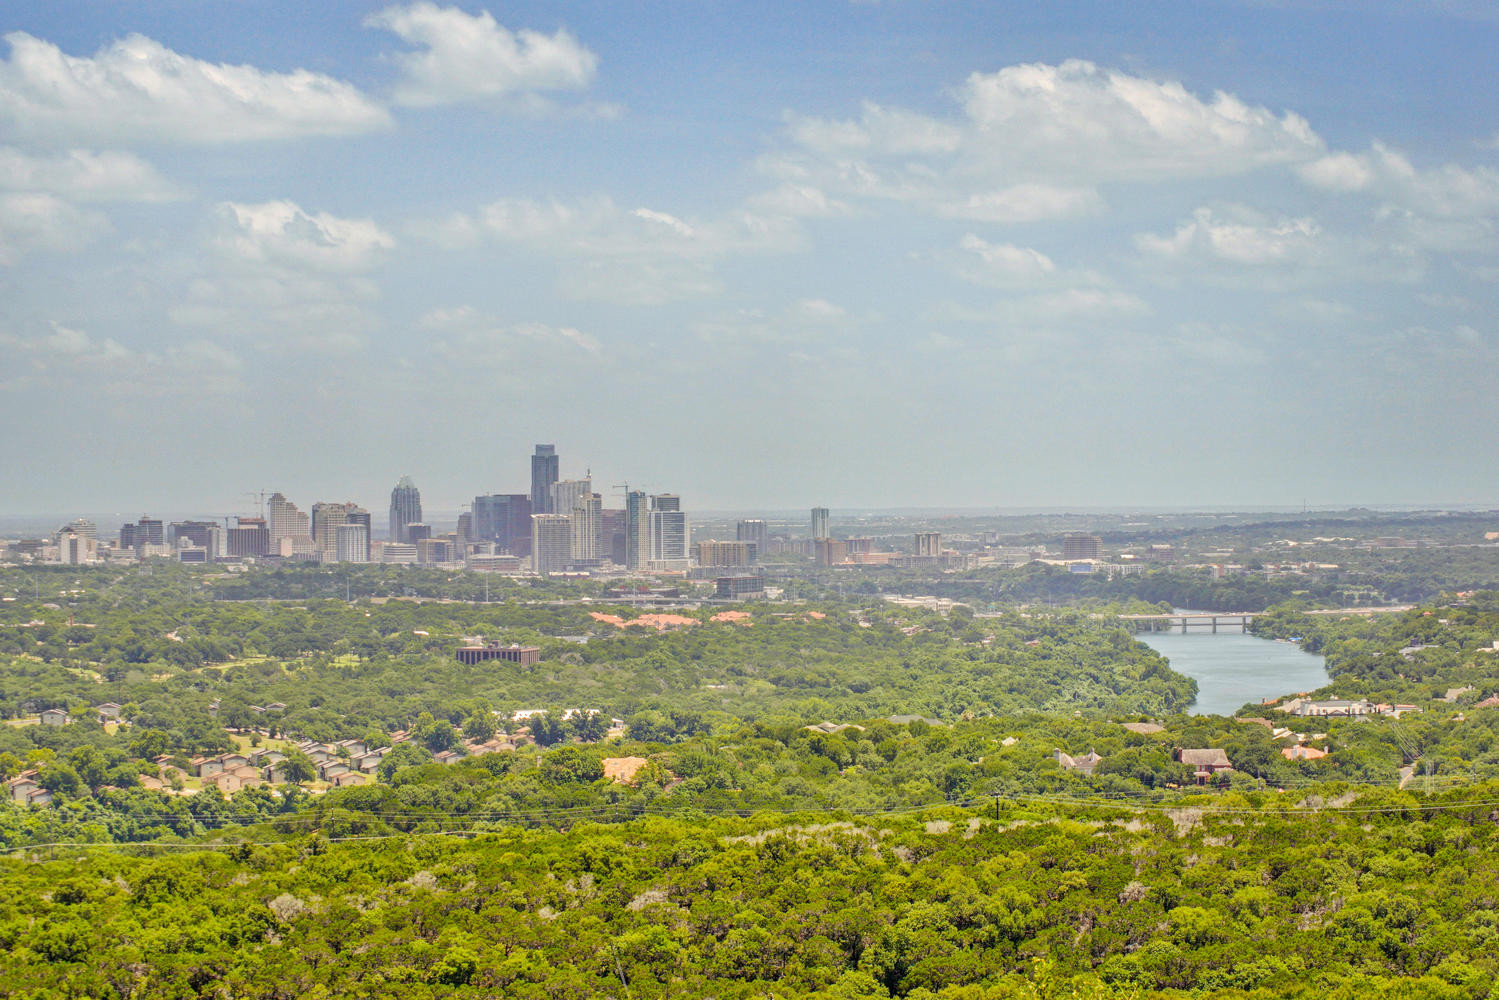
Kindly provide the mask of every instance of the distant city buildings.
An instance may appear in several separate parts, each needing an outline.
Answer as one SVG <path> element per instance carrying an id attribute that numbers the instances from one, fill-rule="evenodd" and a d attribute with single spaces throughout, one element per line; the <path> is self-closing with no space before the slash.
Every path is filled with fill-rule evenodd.
<path id="1" fill-rule="evenodd" d="M 1086 560 L 1099 560 L 1102 556 L 1102 541 L 1099 536 L 1076 532 L 1072 532 L 1063 536 L 1063 561 Z"/>
<path id="2" fill-rule="evenodd" d="M 828 508 L 822 507 L 813 507 L 810 512 L 810 536 L 814 541 L 831 537 L 829 529 L 830 513 Z"/>
<path id="3" fill-rule="evenodd" d="M 403 543 L 413 541 L 409 536 L 408 525 L 423 522 L 423 517 L 420 492 L 411 477 L 407 475 L 400 478 L 391 493 L 389 516 L 389 533 L 392 540 Z"/>
<path id="4" fill-rule="evenodd" d="M 756 547 L 757 556 L 769 552 L 769 535 L 766 521 L 758 519 L 739 520 L 736 527 L 736 540 L 753 543 Z"/>
<path id="5" fill-rule="evenodd" d="M 532 516 L 532 530 L 531 547 L 534 573 L 546 575 L 565 571 L 571 563 L 572 549 L 572 537 L 571 517 L 559 514 L 540 514 Z"/>
<path id="6" fill-rule="evenodd" d="M 560 465 L 555 446 L 551 444 L 537 444 L 531 459 L 531 504 L 533 514 L 555 513 L 552 503 L 550 490 L 551 486 L 559 481 Z"/>
<path id="7" fill-rule="evenodd" d="M 937 532 L 919 532 L 914 535 L 914 554 L 919 557 L 936 557 L 941 555 L 941 535 Z"/>

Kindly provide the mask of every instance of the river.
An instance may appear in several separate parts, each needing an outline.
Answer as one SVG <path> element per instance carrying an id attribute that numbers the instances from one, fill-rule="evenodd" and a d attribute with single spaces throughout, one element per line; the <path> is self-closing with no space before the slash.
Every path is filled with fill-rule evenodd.
<path id="1" fill-rule="evenodd" d="M 1244 634 L 1236 624 L 1215 634 L 1201 627 L 1184 634 L 1180 631 L 1143 633 L 1136 637 L 1168 658 L 1173 670 L 1198 680 L 1198 697 L 1189 710 L 1194 714 L 1230 715 L 1245 704 L 1316 689 L 1329 683 L 1323 656 L 1304 652 L 1294 643 L 1271 640 Z"/>

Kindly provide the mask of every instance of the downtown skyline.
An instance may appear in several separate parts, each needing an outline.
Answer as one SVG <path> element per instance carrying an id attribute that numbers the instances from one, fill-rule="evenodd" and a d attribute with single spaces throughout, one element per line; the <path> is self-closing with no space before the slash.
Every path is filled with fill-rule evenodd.
<path id="1" fill-rule="evenodd" d="M 248 492 L 380 500 L 398 475 L 411 474 L 432 511 L 455 511 L 477 493 L 524 491 L 531 444 L 554 440 L 607 495 L 615 482 L 690 496 L 695 510 L 1253 506 L 1466 505 L 1499 503 L 1499 402 L 1492 373 L 1499 362 L 1499 88 L 1493 87 L 1499 24 L 1490 5 L 1218 2 L 1025 6 L 974 4 L 663 5 L 160 3 L 60 3 L 7 12 L 0 32 L 0 256 L 0 513 L 245 509 Z"/>

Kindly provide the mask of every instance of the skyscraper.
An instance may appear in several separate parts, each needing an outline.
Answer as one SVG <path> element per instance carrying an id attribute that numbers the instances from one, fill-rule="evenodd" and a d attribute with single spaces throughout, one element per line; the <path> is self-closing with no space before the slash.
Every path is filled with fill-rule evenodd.
<path id="1" fill-rule="evenodd" d="M 768 553 L 768 529 L 765 521 L 758 519 L 751 519 L 738 521 L 735 540 L 754 543 L 755 547 L 755 560 Z"/>
<path id="2" fill-rule="evenodd" d="M 829 528 L 829 509 L 821 507 L 813 507 L 810 512 L 810 522 L 811 536 L 814 540 L 830 537 Z"/>
<path id="3" fill-rule="evenodd" d="M 650 526 L 647 494 L 643 491 L 629 491 L 626 498 L 625 525 L 625 564 L 628 569 L 636 570 L 644 568 L 650 557 Z"/>
<path id="4" fill-rule="evenodd" d="M 272 553 L 280 554 L 280 543 L 283 538 L 305 538 L 311 535 L 310 521 L 308 514 L 299 510 L 295 504 L 287 500 L 282 493 L 276 492 L 268 500 L 267 516 Z"/>
<path id="5" fill-rule="evenodd" d="M 367 523 L 347 522 L 338 526 L 336 530 L 335 557 L 337 562 L 358 563 L 369 562 L 369 531 Z"/>
<path id="6" fill-rule="evenodd" d="M 549 488 L 550 513 L 570 515 L 574 505 L 579 498 L 587 496 L 593 492 L 590 477 L 579 480 L 556 481 Z"/>
<path id="7" fill-rule="evenodd" d="M 572 540 L 571 517 L 559 514 L 532 515 L 532 560 L 534 573 L 545 575 L 566 569 L 570 562 Z"/>
<path id="8" fill-rule="evenodd" d="M 405 543 L 410 541 L 405 525 L 423 522 L 420 493 L 410 476 L 402 476 L 392 491 L 390 502 L 389 524 L 390 536 L 394 541 Z"/>
<path id="9" fill-rule="evenodd" d="M 559 481 L 559 459 L 553 444 L 537 444 L 531 460 L 531 501 L 533 514 L 550 513 L 558 512 L 551 506 L 552 501 L 550 487 Z"/>
<path id="10" fill-rule="evenodd" d="M 491 494 L 474 497 L 472 508 L 472 539 L 495 542 L 498 551 L 518 555 L 527 554 L 530 544 L 530 516 L 533 511 L 530 497 L 522 494 Z"/>
<path id="11" fill-rule="evenodd" d="M 674 494 L 659 494 L 651 497 L 652 509 L 650 515 L 650 558 L 653 563 L 662 563 L 661 568 L 686 568 L 690 527 L 686 513 L 681 510 L 680 497 Z"/>
<path id="12" fill-rule="evenodd" d="M 591 493 L 576 499 L 571 510 L 571 561 L 576 564 L 595 563 L 601 559 L 600 544 L 602 513 L 602 496 L 596 493 Z"/>

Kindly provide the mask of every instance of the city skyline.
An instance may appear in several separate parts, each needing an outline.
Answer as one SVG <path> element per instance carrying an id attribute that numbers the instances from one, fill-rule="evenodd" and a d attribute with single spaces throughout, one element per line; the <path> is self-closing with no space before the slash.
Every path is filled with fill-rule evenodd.
<path id="1" fill-rule="evenodd" d="M 8 10 L 0 53 L 0 421 L 0 515 L 179 508 L 234 511 L 271 485 L 294 497 L 355 496 L 382 521 L 393 476 L 410 472 L 432 510 L 455 510 L 475 494 L 529 492 L 523 456 L 539 441 L 566 441 L 610 506 L 615 482 L 683 492 L 698 510 L 905 508 L 1427 506 L 1499 504 L 1499 393 L 1499 87 L 1499 8 L 1472 2 L 1074 2 L 1060 5 L 837 3 L 712 6 L 270 2 L 128 5 L 62 0 Z"/>

